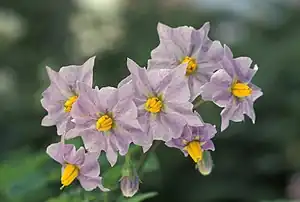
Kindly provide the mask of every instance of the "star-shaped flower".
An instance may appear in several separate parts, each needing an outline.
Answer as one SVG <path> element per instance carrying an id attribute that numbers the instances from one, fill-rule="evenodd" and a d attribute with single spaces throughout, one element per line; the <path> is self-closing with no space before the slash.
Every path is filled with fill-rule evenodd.
<path id="1" fill-rule="evenodd" d="M 42 94 L 43 98 L 41 99 L 41 103 L 44 108 L 48 111 L 48 115 L 43 118 L 42 122 L 42 126 L 51 126 L 56 125 L 58 135 L 62 135 L 74 127 L 74 123 L 71 122 L 70 112 L 79 95 L 78 88 L 76 82 L 79 81 L 86 83 L 88 86 L 92 86 L 93 78 L 93 69 L 95 57 L 91 57 L 82 65 L 74 65 L 64 66 L 60 68 L 59 72 L 54 71 L 50 67 L 46 67 L 48 75 L 50 79 L 50 85 Z"/>

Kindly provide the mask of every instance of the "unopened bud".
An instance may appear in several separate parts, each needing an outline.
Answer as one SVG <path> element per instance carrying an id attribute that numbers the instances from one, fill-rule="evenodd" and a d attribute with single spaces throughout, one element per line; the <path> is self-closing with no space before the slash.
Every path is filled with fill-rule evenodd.
<path id="1" fill-rule="evenodd" d="M 139 177 L 136 175 L 132 175 L 134 176 L 125 176 L 121 178 L 120 186 L 121 188 L 122 194 L 126 197 L 131 197 L 135 195 L 139 189 Z"/>
<path id="2" fill-rule="evenodd" d="M 202 160 L 201 160 L 197 163 L 196 167 L 199 171 L 201 174 L 205 176 L 210 174 L 212 170 L 213 166 L 213 161 L 211 155 L 209 151 L 205 151 L 203 152 L 203 156 Z"/>
<path id="3" fill-rule="evenodd" d="M 120 181 L 120 186 L 122 193 L 125 197 L 131 197 L 135 195 L 139 189 L 139 177 L 137 173 L 136 169 L 134 165 L 130 159 L 130 155 L 126 156 L 126 160 L 122 170 L 122 177 Z"/>

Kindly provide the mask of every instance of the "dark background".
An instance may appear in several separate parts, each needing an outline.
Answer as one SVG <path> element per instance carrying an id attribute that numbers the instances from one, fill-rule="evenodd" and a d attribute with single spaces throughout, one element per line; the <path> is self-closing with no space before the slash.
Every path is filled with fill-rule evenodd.
<path id="1" fill-rule="evenodd" d="M 48 144 L 58 141 L 55 127 L 46 128 L 40 126 L 41 119 L 46 113 L 40 104 L 41 93 L 49 84 L 45 69 L 45 64 L 58 70 L 61 65 L 81 64 L 91 56 L 96 55 L 95 74 L 95 84 L 99 86 L 116 86 L 121 79 L 127 76 L 126 58 L 130 57 L 141 65 L 145 65 L 152 49 L 156 47 L 158 43 L 156 28 L 158 21 L 173 26 L 189 25 L 198 28 L 206 21 L 211 21 L 210 37 L 229 45 L 236 56 L 250 56 L 260 68 L 253 82 L 263 89 L 264 94 L 255 104 L 257 122 L 254 126 L 248 118 L 242 123 L 231 124 L 225 132 L 219 133 L 215 139 L 216 151 L 212 153 L 215 166 L 211 175 L 206 177 L 201 176 L 194 168 L 192 160 L 184 157 L 180 151 L 160 145 L 157 154 L 161 170 L 146 174 L 141 187 L 141 192 L 157 191 L 158 195 L 146 201 L 199 202 L 261 202 L 294 199 L 300 198 L 300 132 L 300 104 L 300 2 L 296 0 L 197 0 L 79 0 L 75 1 L 63 0 L 44 1 L 40 0 L 0 0 L 0 129 L 1 135 L 0 158 L 0 202 L 16 202 L 23 201 L 40 202 L 45 201 L 58 202 L 75 201 L 68 196 L 76 185 L 61 192 L 59 180 L 59 165 L 53 162 L 44 152 Z M 199 111 L 206 121 L 220 126 L 220 109 L 209 103 L 201 106 Z M 102 201 L 101 196 L 98 200 L 78 199 L 77 201 Z"/>

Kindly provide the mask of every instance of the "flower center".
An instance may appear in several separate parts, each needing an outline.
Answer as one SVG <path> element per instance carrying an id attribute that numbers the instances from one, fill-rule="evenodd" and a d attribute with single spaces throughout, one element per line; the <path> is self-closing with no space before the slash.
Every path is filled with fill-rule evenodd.
<path id="1" fill-rule="evenodd" d="M 76 101 L 78 98 L 78 97 L 76 94 L 75 96 L 71 96 L 64 104 L 64 111 L 66 112 L 70 112 L 72 108 L 72 106 Z"/>
<path id="2" fill-rule="evenodd" d="M 195 163 L 197 163 L 202 160 L 203 155 L 203 151 L 201 147 L 201 142 L 197 141 L 192 141 L 187 144 L 184 149 L 188 152 L 189 156 L 193 159 Z"/>
<path id="3" fill-rule="evenodd" d="M 113 126 L 113 120 L 110 116 L 106 115 L 103 115 L 97 120 L 96 125 L 97 130 L 104 132 L 110 130 Z"/>
<path id="4" fill-rule="evenodd" d="M 187 63 L 186 72 L 186 74 L 187 76 L 192 74 L 196 71 L 197 67 L 197 64 L 195 59 L 187 56 L 182 60 L 182 62 L 180 63 L 184 64 L 182 63 Z"/>
<path id="5" fill-rule="evenodd" d="M 157 97 L 152 97 L 148 98 L 144 106 L 145 110 L 152 113 L 157 113 L 161 111 L 163 104 L 161 100 Z"/>
<path id="6" fill-rule="evenodd" d="M 62 189 L 67 186 L 68 186 L 78 177 L 79 173 L 79 169 L 76 165 L 70 164 L 66 164 L 66 165 L 62 173 L 61 180 L 62 187 L 60 188 Z"/>
<path id="7" fill-rule="evenodd" d="M 247 97 L 247 96 L 251 95 L 252 91 L 252 90 L 246 83 L 234 82 L 231 88 L 231 91 L 233 95 L 239 98 Z"/>

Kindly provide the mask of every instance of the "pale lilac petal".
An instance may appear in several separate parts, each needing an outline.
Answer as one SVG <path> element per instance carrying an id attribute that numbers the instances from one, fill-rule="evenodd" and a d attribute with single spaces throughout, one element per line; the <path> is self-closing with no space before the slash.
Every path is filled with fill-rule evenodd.
<path id="1" fill-rule="evenodd" d="M 61 142 L 57 143 L 55 143 L 48 146 L 46 150 L 46 153 L 53 159 L 61 164 L 65 163 L 64 162 L 64 156 L 67 154 L 71 153 L 75 148 L 73 145 L 69 144 L 64 144 Z"/>
<path id="2" fill-rule="evenodd" d="M 252 92 L 251 97 L 252 102 L 256 101 L 257 99 L 263 95 L 263 93 L 260 88 L 252 84 L 251 85 L 250 87 L 252 88 Z"/>
<path id="3" fill-rule="evenodd" d="M 98 187 L 101 183 L 101 181 L 100 177 L 96 176 L 98 177 L 93 177 L 82 175 L 80 175 L 77 177 L 82 187 L 87 191 L 91 191 Z"/>
<path id="4" fill-rule="evenodd" d="M 220 61 L 224 56 L 224 49 L 220 42 L 221 41 L 213 41 L 213 42 L 208 51 L 206 56 L 208 57 L 207 60 L 218 61 Z"/>
<path id="5" fill-rule="evenodd" d="M 77 151 L 73 152 L 73 151 L 71 152 L 67 155 L 65 155 L 65 160 L 69 163 L 75 165 L 79 165 L 83 164 L 85 157 L 85 149 L 82 147 L 80 147 Z M 75 147 L 74 148 L 75 150 Z"/>
<path id="6" fill-rule="evenodd" d="M 126 135 L 128 134 L 122 133 L 117 133 L 122 131 L 118 130 L 115 130 L 113 135 L 110 136 L 110 141 L 113 142 L 116 148 L 119 152 L 119 154 L 123 156 L 128 152 L 129 146 L 131 142 L 131 140 L 129 136 Z"/>
<path id="7" fill-rule="evenodd" d="M 56 124 L 56 121 L 52 119 L 48 114 L 47 116 L 45 116 L 42 120 L 41 125 L 44 126 L 52 126 Z"/>
<path id="8" fill-rule="evenodd" d="M 93 69 L 95 58 L 96 57 L 91 57 L 82 65 L 70 65 L 61 67 L 59 74 L 67 83 L 70 86 L 75 90 L 76 86 L 76 82 L 79 81 L 84 83 L 91 87 L 92 87 L 93 79 Z"/>
<path id="9" fill-rule="evenodd" d="M 144 68 L 139 67 L 134 61 L 128 58 L 127 61 L 127 66 L 132 75 L 133 85 L 136 90 L 136 92 L 140 94 L 141 95 L 148 96 L 151 92 L 152 94 L 152 89 L 150 85 L 150 83 L 147 76 L 146 69 Z"/>
<path id="10" fill-rule="evenodd" d="M 114 117 L 115 120 L 129 120 L 136 119 L 137 117 L 137 108 L 133 101 L 132 101 L 128 99 L 126 100 L 122 100 L 117 103 L 112 110 Z"/>
<path id="11" fill-rule="evenodd" d="M 117 104 L 118 98 L 118 89 L 113 87 L 102 87 L 97 93 L 98 98 L 101 102 L 102 107 L 106 109 L 107 111 L 111 111 L 113 107 Z"/>
<path id="12" fill-rule="evenodd" d="M 193 109 L 192 111 L 193 106 L 191 103 L 187 102 L 188 103 L 169 103 L 166 105 L 166 109 L 165 109 L 168 114 L 176 114 L 181 117 L 185 121 L 184 125 L 187 124 L 191 126 L 202 126 L 203 124 L 203 123 L 197 114 L 193 113 Z"/>
<path id="13" fill-rule="evenodd" d="M 211 101 L 214 94 L 215 93 L 218 91 L 223 91 L 224 89 L 225 88 L 212 82 L 210 82 L 205 84 L 201 87 L 200 91 L 201 89 L 201 99 L 205 101 Z"/>
<path id="14" fill-rule="evenodd" d="M 224 69 L 231 78 L 235 78 L 236 74 L 235 67 L 235 65 L 233 61 L 233 56 L 231 51 L 229 47 L 225 45 L 224 46 L 224 57 L 222 61 L 221 61 L 223 69 Z"/>
<path id="15" fill-rule="evenodd" d="M 176 114 L 171 114 L 161 114 L 160 116 L 160 120 L 166 134 L 165 138 L 164 136 L 164 141 L 168 141 L 172 139 L 173 138 L 177 138 L 181 136 L 183 129 L 183 128 L 186 123 L 186 121 L 181 117 Z M 162 130 L 161 132 L 163 132 Z"/>
<path id="16" fill-rule="evenodd" d="M 74 95 L 73 94 L 70 88 L 66 82 L 64 80 L 59 74 L 59 73 L 53 70 L 49 67 L 46 67 L 47 72 L 50 80 L 51 82 L 51 84 L 55 85 L 59 90 L 61 94 L 67 98 L 68 98 Z"/>
<path id="17" fill-rule="evenodd" d="M 132 82 L 130 82 L 128 83 L 118 87 L 118 98 L 119 100 L 128 99 L 132 99 L 133 97 L 133 86 Z"/>
<path id="18" fill-rule="evenodd" d="M 221 107 L 225 107 L 233 101 L 233 94 L 232 96 L 231 92 L 225 90 L 223 91 L 219 91 L 215 92 L 212 98 L 212 100 L 217 106 Z"/>
<path id="19" fill-rule="evenodd" d="M 239 57 L 234 59 L 235 65 L 235 69 L 237 76 L 239 80 L 246 83 L 250 82 L 253 77 L 258 70 L 258 66 L 256 64 L 253 69 L 251 68 L 252 60 L 251 58 L 247 57 Z"/>
<path id="20" fill-rule="evenodd" d="M 230 76 L 225 70 L 221 69 L 217 71 L 212 75 L 211 79 L 211 83 L 212 82 L 218 85 L 227 87 L 227 86 L 229 87 L 231 85 L 232 81 L 233 78 L 231 77 Z"/>
<path id="21" fill-rule="evenodd" d="M 90 153 L 86 153 L 84 161 L 81 167 L 80 168 L 80 172 L 82 175 L 89 176 L 99 176 L 100 172 L 100 166 L 98 162 L 99 153 L 94 153 L 88 152 Z"/>
<path id="22" fill-rule="evenodd" d="M 118 156 L 118 155 L 117 151 L 115 151 L 112 144 L 110 143 L 112 142 L 108 142 L 107 145 L 106 156 L 108 161 L 112 167 L 116 164 Z"/>
<path id="23" fill-rule="evenodd" d="M 149 81 L 151 85 L 156 93 L 164 92 L 166 88 L 168 88 L 173 78 L 174 70 L 168 69 L 151 69 L 147 71 L 147 73 L 149 78 L 156 78 L 154 79 L 150 79 Z"/>
<path id="24" fill-rule="evenodd" d="M 122 80 L 121 79 L 121 83 L 120 81 L 117 87 L 119 88 L 126 84 L 128 84 L 132 82 L 132 76 L 130 75 L 126 77 Z"/>
<path id="25" fill-rule="evenodd" d="M 202 51 L 200 52 L 202 53 L 207 52 L 209 48 L 211 45 L 212 41 L 208 38 L 208 34 L 210 30 L 210 24 L 211 23 L 207 22 L 203 24 L 203 25 L 200 29 L 196 30 L 193 31 L 191 36 L 191 40 L 193 47 L 193 53 L 195 53 L 191 56 L 194 56 L 198 54 L 198 50 Z"/>
<path id="26" fill-rule="evenodd" d="M 89 130 L 91 131 L 86 131 L 83 135 L 82 133 L 82 138 L 85 148 L 90 152 L 94 152 L 98 154 L 102 153 L 100 152 L 102 151 L 106 151 L 107 147 L 106 140 L 106 138 L 103 133 L 95 130 Z"/>
<path id="27" fill-rule="evenodd" d="M 157 140 L 168 141 L 171 139 L 173 134 L 169 134 L 161 122 L 160 117 L 161 116 L 158 116 L 154 119 L 150 120 L 149 127 L 149 132 L 148 132 L 153 138 L 153 140 Z"/>
<path id="28" fill-rule="evenodd" d="M 187 81 L 185 78 L 185 69 L 183 66 L 179 66 L 181 67 L 176 68 L 173 73 L 173 78 L 169 85 L 168 89 L 167 87 L 164 93 L 164 97 L 165 101 L 170 102 L 174 101 L 179 102 L 188 102 L 188 101 L 190 98 L 190 90 L 189 90 Z"/>
<path id="29" fill-rule="evenodd" d="M 244 99 L 243 103 L 242 101 L 243 107 L 242 106 L 243 110 L 244 115 L 245 113 L 252 121 L 254 125 L 255 123 L 255 118 L 256 120 L 255 112 L 253 106 L 253 102 L 248 98 L 249 99 Z"/>
<path id="30" fill-rule="evenodd" d="M 87 85 L 81 82 L 78 82 L 79 96 L 78 100 L 73 104 L 75 105 L 80 105 L 80 107 L 78 106 L 77 107 L 81 109 L 77 109 L 80 116 L 86 115 L 90 116 L 98 112 L 103 112 L 105 111 L 105 107 L 104 107 L 100 104 L 98 95 L 99 91 L 100 90 L 93 89 Z M 72 116 L 76 116 L 76 114 L 74 113 L 72 113 L 73 109 L 71 112 Z"/>
<path id="31" fill-rule="evenodd" d="M 190 76 L 189 76 L 188 80 L 188 84 L 190 91 L 191 96 L 190 99 L 191 102 L 195 100 L 201 93 L 202 91 L 201 87 L 203 86 L 205 82 L 204 80 L 208 80 L 206 81 L 210 80 L 201 75 L 197 76 L 199 75 L 192 75 Z"/>
<path id="32" fill-rule="evenodd" d="M 159 37 L 161 43 L 167 42 L 171 42 L 177 45 L 177 46 L 179 50 L 170 49 L 170 53 L 171 52 L 181 51 L 178 55 L 180 54 L 184 56 L 186 56 L 190 54 L 192 46 L 191 43 L 192 31 L 194 30 L 192 27 L 184 26 L 173 28 L 170 27 L 161 23 L 158 23 L 157 28 L 158 33 Z"/>
<path id="33" fill-rule="evenodd" d="M 238 105 L 231 105 L 227 107 L 222 110 L 221 115 L 221 132 L 225 130 L 229 125 L 229 121 L 233 119 L 234 115 L 238 116 L 237 115 L 236 111 L 237 111 L 239 107 Z M 241 117 L 236 117 L 235 121 L 236 120 L 237 120 Z"/>
<path id="34" fill-rule="evenodd" d="M 67 126 L 72 126 L 68 124 L 72 124 L 70 123 L 70 119 L 71 119 L 66 113 L 64 117 L 59 120 L 58 120 L 56 124 L 57 130 L 57 134 L 60 135 L 65 135 L 71 128 Z"/>
<path id="35" fill-rule="evenodd" d="M 202 149 L 205 150 L 209 150 L 214 151 L 215 149 L 215 147 L 212 141 L 210 140 L 208 141 L 207 141 L 202 145 Z"/>

